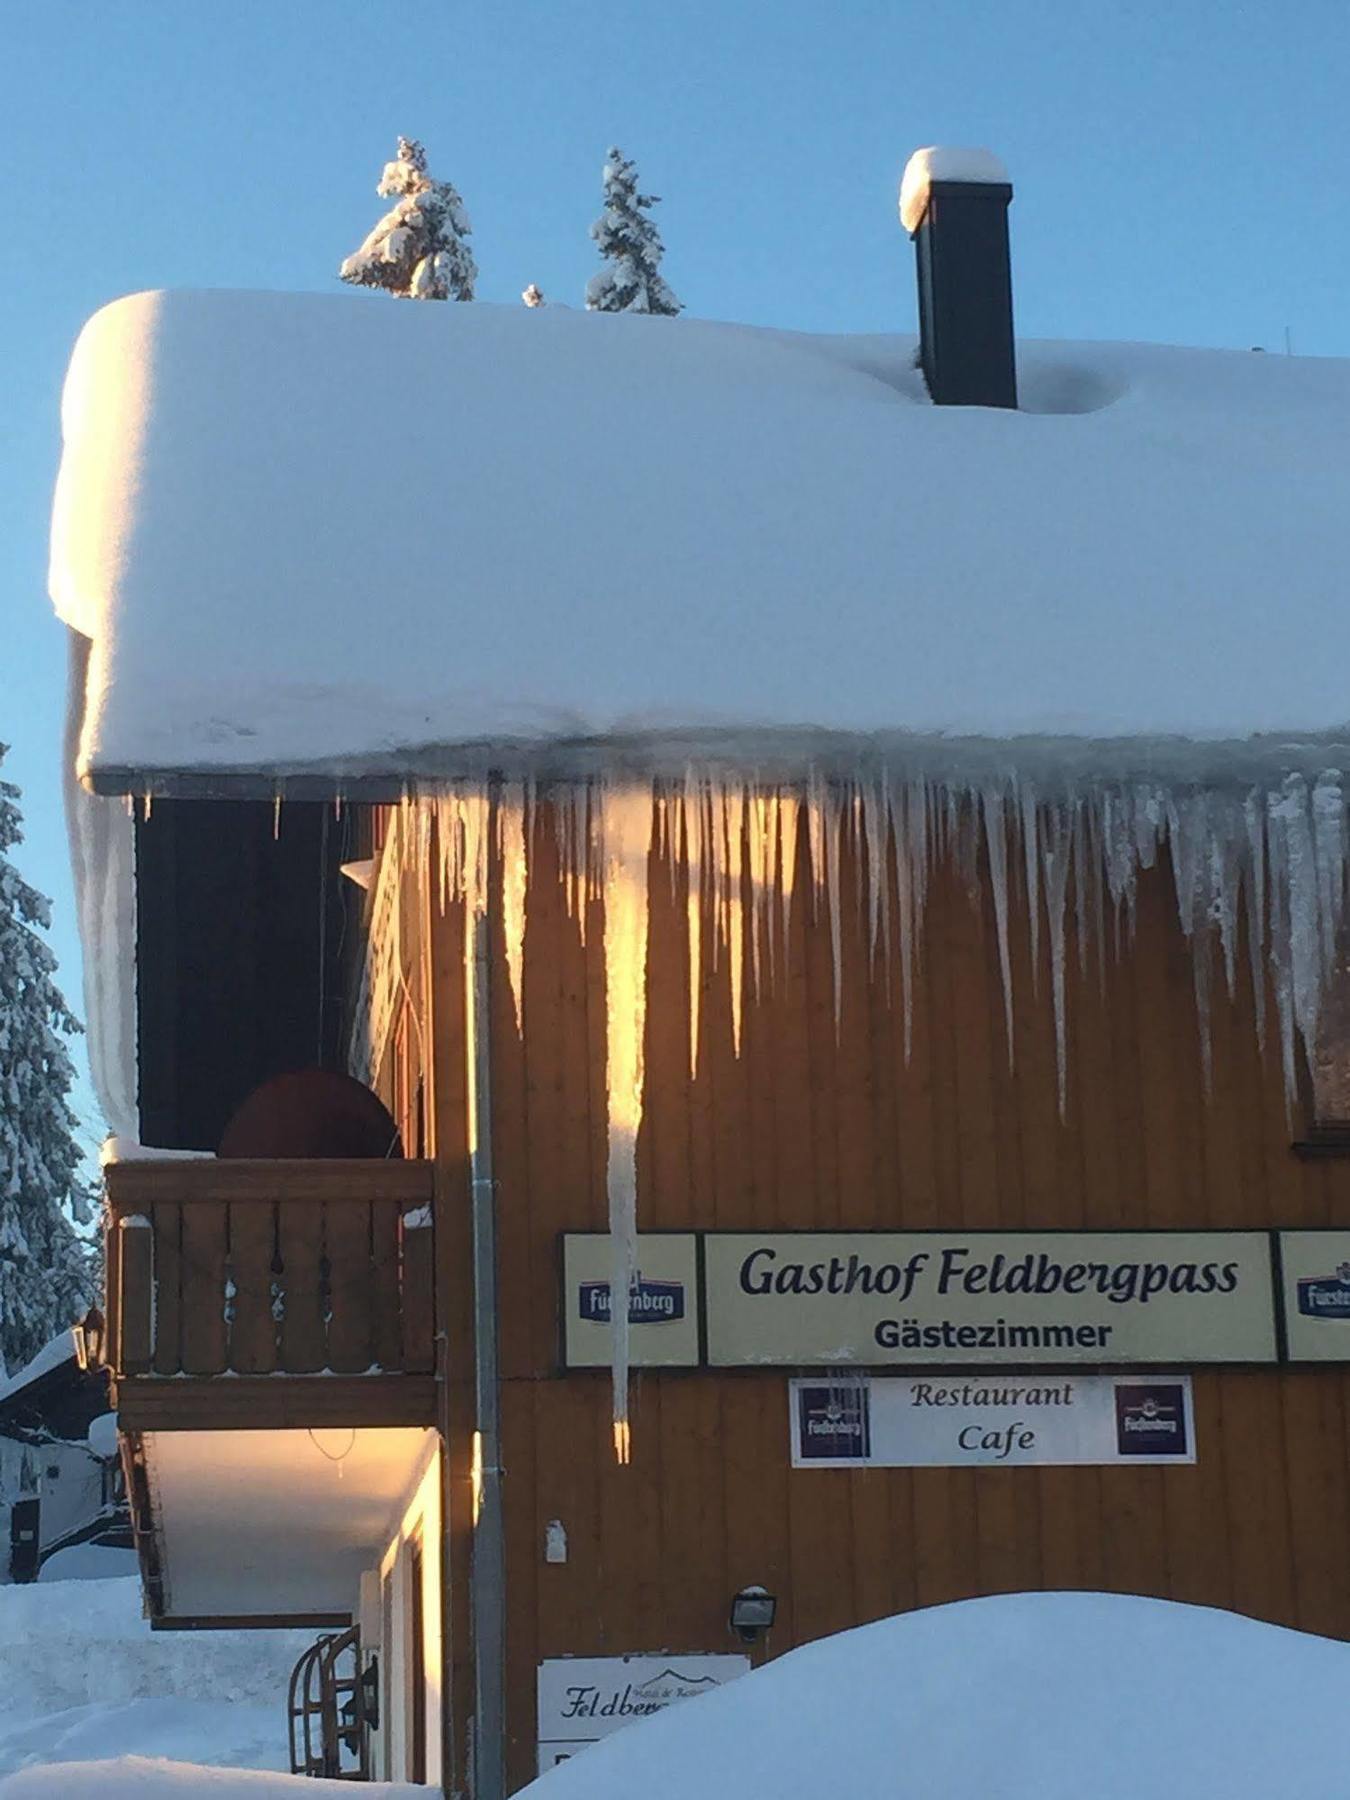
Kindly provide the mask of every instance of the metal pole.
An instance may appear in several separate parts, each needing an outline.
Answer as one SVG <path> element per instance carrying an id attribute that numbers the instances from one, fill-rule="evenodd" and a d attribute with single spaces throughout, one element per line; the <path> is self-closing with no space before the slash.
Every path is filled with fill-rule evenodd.
<path id="1" fill-rule="evenodd" d="M 500 1455 L 500 1422 L 497 1325 L 496 1194 L 492 1155 L 490 967 L 490 906 L 486 898 L 474 917 L 472 962 L 468 975 L 471 1046 L 471 1165 L 474 1283 L 475 1392 L 478 1437 L 476 1514 L 471 1569 L 471 1595 L 475 1677 L 474 1800 L 505 1800 L 504 1705 L 505 1580 Z"/>

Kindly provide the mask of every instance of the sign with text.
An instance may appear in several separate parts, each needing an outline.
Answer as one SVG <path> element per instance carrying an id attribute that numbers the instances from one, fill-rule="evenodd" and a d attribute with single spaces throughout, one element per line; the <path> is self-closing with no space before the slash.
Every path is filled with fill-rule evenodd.
<path id="1" fill-rule="evenodd" d="M 1274 1362 L 1277 1350 L 1270 1239 L 1264 1232 L 1165 1232 L 708 1234 L 705 1240 L 707 1359 L 711 1366 L 830 1364 L 951 1366 Z"/>
<path id="2" fill-rule="evenodd" d="M 1287 1358 L 1291 1361 L 1350 1361 L 1350 1231 L 1320 1230 L 1293 1230 L 1278 1233 L 1282 1280 Z"/>
<path id="3" fill-rule="evenodd" d="M 630 1360 L 633 1367 L 694 1367 L 700 1362 L 697 1241 L 693 1233 L 643 1233 L 638 1236 L 637 1275 L 629 1290 Z M 563 1348 L 566 1367 L 609 1367 L 611 1360 L 612 1259 L 611 1238 L 603 1233 L 566 1234 L 563 1241 Z"/>
<path id="4" fill-rule="evenodd" d="M 1195 1462 L 1195 1437 L 1190 1380 L 1184 1376 L 1127 1375 L 1018 1378 L 999 1376 L 878 1378 L 868 1381 L 806 1379 L 790 1381 L 792 1464 L 797 1468 L 1151 1464 Z"/>
<path id="5" fill-rule="evenodd" d="M 638 1719 L 705 1692 L 748 1672 L 751 1663 L 746 1655 L 697 1653 L 685 1656 L 663 1654 L 584 1658 L 554 1658 L 539 1663 L 537 1684 L 539 1773 L 569 1759 L 584 1747 Z"/>

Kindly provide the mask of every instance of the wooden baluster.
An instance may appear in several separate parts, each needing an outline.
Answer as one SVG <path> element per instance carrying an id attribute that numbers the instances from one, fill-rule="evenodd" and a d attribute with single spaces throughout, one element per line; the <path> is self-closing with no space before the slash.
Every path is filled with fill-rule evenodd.
<path id="1" fill-rule="evenodd" d="M 403 1369 L 411 1373 L 429 1373 L 434 1371 L 433 1337 L 434 1329 L 434 1235 L 432 1206 L 428 1203 L 405 1210 L 401 1222 L 402 1256 L 402 1303 Z"/>
<path id="2" fill-rule="evenodd" d="M 119 1316 L 120 1342 L 117 1351 L 117 1371 L 123 1375 L 144 1374 L 150 1370 L 153 1356 L 154 1310 L 154 1236 L 150 1220 L 142 1214 L 132 1214 L 119 1219 L 117 1238 L 120 1295 Z"/>
<path id="3" fill-rule="evenodd" d="M 155 1374 L 170 1375 L 178 1373 L 181 1368 L 182 1275 L 181 1236 L 182 1205 L 176 1201 L 160 1201 L 150 1209 L 154 1235 L 155 1303 L 153 1365 Z"/>
<path id="4" fill-rule="evenodd" d="M 276 1205 L 266 1201 L 240 1201 L 231 1205 L 230 1228 L 231 1268 L 234 1290 L 229 1346 L 229 1367 L 240 1374 L 270 1373 L 277 1367 L 277 1328 L 272 1305 L 272 1265 L 275 1245 Z"/>
<path id="5" fill-rule="evenodd" d="M 364 1373 L 375 1360 L 372 1327 L 371 1205 L 361 1201 L 332 1201 L 326 1207 L 326 1237 L 329 1265 L 328 1367 L 338 1373 Z"/>
<path id="6" fill-rule="evenodd" d="M 281 1368 L 288 1373 L 308 1373 L 323 1370 L 326 1360 L 325 1304 L 321 1274 L 325 1208 L 320 1204 L 282 1199 L 278 1202 L 277 1248 L 280 1271 L 275 1277 L 281 1289 Z"/>
<path id="7" fill-rule="evenodd" d="M 182 1364 L 184 1372 L 194 1375 L 220 1374 L 226 1367 L 227 1205 L 220 1201 L 190 1201 L 182 1206 L 182 1288 L 185 1298 L 182 1320 Z"/>
<path id="8" fill-rule="evenodd" d="M 373 1318 L 374 1361 L 385 1372 L 396 1372 L 404 1366 L 400 1310 L 399 1255 L 399 1220 L 397 1207 L 387 1202 L 377 1202 L 371 1207 L 371 1279 Z"/>

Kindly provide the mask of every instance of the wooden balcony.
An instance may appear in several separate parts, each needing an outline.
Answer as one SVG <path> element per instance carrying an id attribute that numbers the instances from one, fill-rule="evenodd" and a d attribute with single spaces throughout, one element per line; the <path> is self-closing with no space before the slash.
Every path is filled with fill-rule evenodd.
<path id="1" fill-rule="evenodd" d="M 435 1422 L 433 1170 L 429 1162 L 220 1160 L 115 1163 L 107 1169 L 107 1355 L 123 1430 L 429 1425 Z"/>

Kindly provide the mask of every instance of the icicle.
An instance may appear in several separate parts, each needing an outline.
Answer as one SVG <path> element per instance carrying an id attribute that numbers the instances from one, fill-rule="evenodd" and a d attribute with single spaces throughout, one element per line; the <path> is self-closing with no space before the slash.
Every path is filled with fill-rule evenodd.
<path id="1" fill-rule="evenodd" d="M 789 790 L 779 794 L 776 812 L 778 843 L 778 877 L 781 893 L 781 931 L 782 953 L 778 967 L 782 977 L 786 977 L 792 901 L 794 892 L 800 811 L 799 797 L 795 791 Z"/>
<path id="2" fill-rule="evenodd" d="M 274 842 L 279 841 L 282 806 L 282 793 L 278 788 L 274 795 L 272 836 Z"/>
<path id="3" fill-rule="evenodd" d="M 887 857 L 887 835 L 888 825 L 885 790 L 881 783 L 868 780 L 861 790 L 862 828 L 867 856 L 867 907 L 869 962 L 874 964 L 883 939 L 889 940 L 889 899 Z"/>
<path id="4" fill-rule="evenodd" d="M 1312 811 L 1318 887 L 1318 915 L 1323 982 L 1331 976 L 1335 963 L 1337 936 L 1341 921 L 1346 867 L 1344 806 L 1340 770 L 1327 770 L 1318 778 L 1312 793 Z"/>
<path id="5" fill-rule="evenodd" d="M 1070 827 L 1064 811 L 1057 806 L 1045 814 L 1042 852 L 1052 969 L 1052 986 L 1056 1041 L 1059 1110 L 1061 1119 L 1065 1119 L 1067 1104 L 1067 1044 L 1065 942 L 1065 914 L 1071 843 Z"/>
<path id="6" fill-rule="evenodd" d="M 603 878 L 607 1045 L 606 1079 L 608 1123 L 607 1188 L 612 1249 L 611 1306 L 614 1439 L 616 1461 L 629 1460 L 628 1398 L 629 1376 L 629 1294 L 637 1276 L 636 1202 L 636 1144 L 642 1116 L 644 1080 L 643 1058 L 648 923 L 647 878 L 653 815 L 650 786 L 602 786 L 599 796 Z"/>
<path id="7" fill-rule="evenodd" d="M 1007 852 L 1004 790 L 987 785 L 980 795 L 995 916 L 1004 1003 L 1006 1042 L 1010 1072 L 1014 1066 L 1013 991 L 1009 936 Z"/>
<path id="8" fill-rule="evenodd" d="M 1259 1048 L 1264 1056 L 1266 1037 L 1265 933 L 1265 809 L 1259 795 L 1254 791 L 1245 796 L 1244 807 L 1247 841 L 1247 851 L 1244 881 L 1247 909 L 1249 961 Z"/>
<path id="9" fill-rule="evenodd" d="M 1024 781 L 1020 786 L 1020 798 L 1027 897 L 1033 994 L 1039 992 L 1039 869 L 1038 808 L 1036 791 L 1030 783 Z"/>
<path id="10" fill-rule="evenodd" d="M 147 825 L 150 821 L 152 816 L 153 802 L 153 795 L 148 788 L 144 794 L 143 820 Z"/>
<path id="11" fill-rule="evenodd" d="M 707 834 L 705 823 L 706 796 L 702 787 L 691 774 L 686 778 L 684 798 L 684 821 L 688 880 L 687 913 L 689 973 L 690 1072 L 691 1080 L 697 1078 L 702 976 L 702 907 Z"/>
<path id="12" fill-rule="evenodd" d="M 499 797 L 497 813 L 498 829 L 498 850 L 502 872 L 503 932 L 508 973 L 518 1032 L 522 1030 L 523 972 L 526 895 L 528 880 L 527 820 L 528 798 L 525 784 L 509 783 Z"/>
<path id="13" fill-rule="evenodd" d="M 745 806 L 744 790 L 738 785 L 721 784 L 720 789 L 720 810 L 715 841 L 720 877 L 717 885 L 719 918 L 718 937 L 725 939 L 728 952 L 734 1054 L 739 1058 L 742 1035 L 744 974 L 743 894 L 744 884 L 742 834 Z"/>

